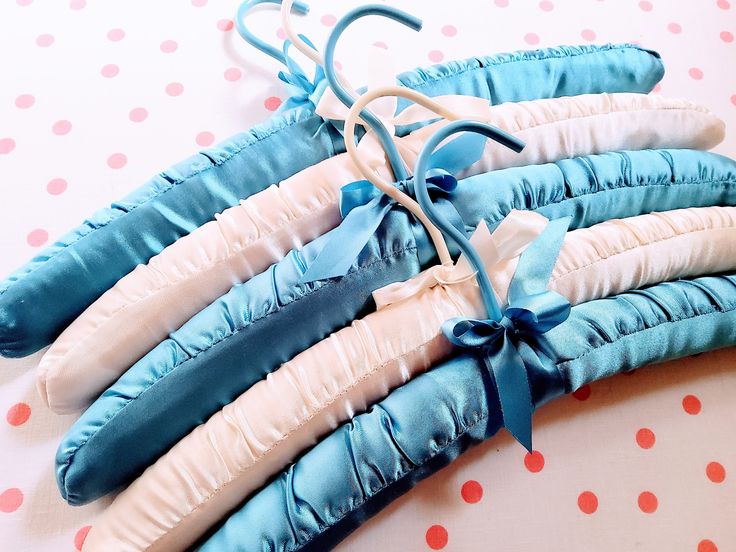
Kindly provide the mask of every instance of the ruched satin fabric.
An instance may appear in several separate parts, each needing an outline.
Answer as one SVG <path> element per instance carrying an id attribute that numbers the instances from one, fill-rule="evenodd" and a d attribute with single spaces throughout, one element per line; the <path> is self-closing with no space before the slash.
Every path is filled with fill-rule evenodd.
<path id="1" fill-rule="evenodd" d="M 128 368 L 190 318 L 237 283 L 243 282 L 282 259 L 292 249 L 297 248 L 337 226 L 341 222 L 338 203 L 340 186 L 363 178 L 346 153 L 301 171 L 280 184 L 253 195 L 165 249 L 145 265 L 141 265 L 105 293 L 61 334 L 40 362 L 38 384 L 41 398 L 57 414 L 83 410 Z M 620 93 L 575 96 L 490 106 L 477 115 L 529 144 L 519 155 L 490 141 L 479 161 L 462 174 L 468 176 L 508 167 L 545 163 L 565 158 L 625 149 L 686 148 L 706 150 L 719 144 L 724 136 L 724 123 L 706 109 L 689 101 L 648 95 Z M 437 122 L 396 140 L 406 165 L 412 168 L 424 143 L 443 123 Z M 470 113 L 470 109 L 463 110 L 459 101 L 458 113 Z M 384 178 L 388 178 L 388 167 L 382 167 Z"/>
<path id="2" fill-rule="evenodd" d="M 162 172 L 127 197 L 98 212 L 0 283 L 0 355 L 17 357 L 27 355 L 47 345 L 88 306 L 136 266 L 145 263 L 164 248 L 244 198 L 344 150 L 341 135 L 305 105 L 272 118 L 268 123 L 237 135 Z M 474 58 L 404 73 L 398 77 L 399 83 L 429 95 L 461 94 L 487 98 L 493 103 L 604 92 L 649 92 L 665 72 L 658 54 L 631 45 L 563 47 Z"/>
<path id="3" fill-rule="evenodd" d="M 286 361 L 371 309 L 370 292 L 387 284 L 408 279 L 433 262 L 426 236 L 402 210 L 391 211 L 345 278 L 306 284 L 296 283 L 330 234 L 317 239 L 246 283 L 239 285 L 201 312 L 132 367 L 81 416 L 61 442 L 56 458 L 57 480 L 63 497 L 72 504 L 86 503 L 131 481 L 191 430 Z M 736 205 L 736 163 L 719 155 L 687 150 L 662 150 L 597 155 L 545 165 L 507 169 L 462 180 L 451 198 L 470 228 L 484 219 L 492 230 L 513 209 L 534 210 L 550 218 L 572 215 L 572 229 L 589 226 L 609 219 L 691 206 Z M 108 458 L 120 459 L 112 465 Z"/>
<path id="4" fill-rule="evenodd" d="M 451 356 L 452 346 L 439 330 L 444 321 L 456 317 L 485 318 L 484 308 L 476 282 L 471 276 L 454 283 L 437 283 L 363 318 L 303 352 L 261 381 L 183 439 L 118 497 L 96 523 L 88 550 L 183 550 L 245 498 L 335 427 L 385 397 L 389 391 Z M 614 294 L 629 290 L 638 282 L 645 284 L 736 269 L 736 207 L 712 207 L 664 212 L 609 222 L 571 232 L 565 240 L 549 288 L 559 292 L 573 290 L 578 303 L 598 298 L 595 293 L 605 289 Z M 503 299 L 515 269 L 513 261 L 487 267 L 496 290 Z M 504 230 L 507 236 L 513 216 L 503 221 L 493 239 Z M 533 213 L 517 213 L 516 217 L 538 217 Z"/>
<path id="5" fill-rule="evenodd" d="M 480 360 L 470 354 L 460 354 L 397 389 L 368 412 L 358 416 L 332 433 L 245 503 L 201 547 L 199 552 L 266 552 L 323 552 L 332 548 L 358 526 L 422 480 L 458 458 L 465 450 L 493 436 L 501 427 L 501 411 L 495 383 Z M 524 357 L 536 406 L 595 380 L 660 362 L 736 344 L 736 276 L 730 275 L 659 284 L 643 290 L 574 306 L 569 319 L 526 349 Z M 490 478 L 502 478 L 504 473 L 494 473 Z"/>

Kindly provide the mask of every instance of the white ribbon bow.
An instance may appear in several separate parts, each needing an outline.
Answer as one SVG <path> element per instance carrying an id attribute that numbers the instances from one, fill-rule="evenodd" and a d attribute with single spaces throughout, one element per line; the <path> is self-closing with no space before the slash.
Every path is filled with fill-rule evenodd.
<path id="1" fill-rule="evenodd" d="M 526 248 L 544 229 L 548 221 L 545 217 L 531 211 L 512 210 L 509 214 L 498 226 L 492 234 L 484 220 L 480 223 L 470 239 L 471 244 L 475 247 L 486 268 L 490 272 L 501 263 L 517 258 Z M 410 298 L 429 288 L 439 285 L 445 286 L 458 284 L 475 277 L 475 272 L 464 253 L 453 266 L 435 265 L 407 281 L 390 284 L 373 292 L 373 297 L 378 310 Z"/>

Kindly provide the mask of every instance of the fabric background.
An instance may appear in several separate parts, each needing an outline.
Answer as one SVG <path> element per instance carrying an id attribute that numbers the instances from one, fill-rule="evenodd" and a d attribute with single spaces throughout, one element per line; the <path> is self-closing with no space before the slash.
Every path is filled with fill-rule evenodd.
<path id="1" fill-rule="evenodd" d="M 231 25 L 238 0 L 1 0 L 0 19 L 0 275 L 8 273 L 98 208 L 119 198 L 158 171 L 208 145 L 264 120 L 286 98 L 272 61 L 242 42 Z M 736 351 L 728 350 L 699 356 L 597 383 L 540 410 L 535 419 L 535 454 L 529 456 L 504 433 L 475 450 L 392 505 L 343 543 L 342 551 L 474 550 L 660 550 L 709 552 L 736 550 L 736 411 L 730 402 L 736 391 Z M 736 40 L 736 7 L 731 0 L 468 0 L 448 4 L 410 0 L 392 0 L 392 4 L 423 17 L 426 25 L 419 35 L 377 18 L 359 22 L 344 36 L 337 56 L 351 81 L 359 83 L 370 43 L 389 49 L 398 71 L 440 61 L 510 50 L 580 43 L 636 41 L 661 53 L 668 71 L 658 92 L 701 102 L 727 121 L 727 139 L 716 151 L 736 156 Z M 34 370 L 40 355 L 17 361 L 0 360 L 0 488 L 0 549 L 16 551 L 76 551 L 106 499 L 78 509 L 64 505 L 53 482 L 53 458 L 59 439 L 74 418 L 50 415 L 35 394 Z M 311 16 L 296 20 L 295 27 L 321 45 L 337 17 L 360 2 L 313 0 Z M 264 11 L 251 17 L 251 28 L 268 40 L 283 36 L 275 12 Z"/>

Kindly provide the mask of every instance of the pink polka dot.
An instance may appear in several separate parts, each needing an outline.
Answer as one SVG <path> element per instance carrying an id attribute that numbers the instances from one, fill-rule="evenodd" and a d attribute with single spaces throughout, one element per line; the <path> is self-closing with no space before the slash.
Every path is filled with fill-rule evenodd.
<path id="1" fill-rule="evenodd" d="M 448 37 L 453 37 L 457 35 L 457 29 L 455 26 L 451 25 L 444 25 L 441 30 L 442 34 Z"/>
<path id="2" fill-rule="evenodd" d="M 208 0 L 191 0 L 192 5 L 196 7 L 201 7 L 205 6 L 208 2 Z"/>
<path id="3" fill-rule="evenodd" d="M 643 449 L 651 449 L 654 445 L 656 440 L 656 436 L 652 430 L 648 428 L 642 428 L 637 431 L 636 436 L 636 441 L 639 447 Z"/>
<path id="4" fill-rule="evenodd" d="M 679 23 L 673 22 L 672 22 L 668 24 L 667 28 L 670 33 L 676 34 L 680 34 L 682 31 L 682 27 Z"/>
<path id="5" fill-rule="evenodd" d="M 699 80 L 703 79 L 704 75 L 703 71 L 701 69 L 697 68 L 694 67 L 689 69 L 688 73 L 691 78 L 695 80 Z"/>
<path id="6" fill-rule="evenodd" d="M 596 34 L 593 30 L 589 29 L 585 29 L 581 31 L 581 36 L 584 40 L 589 41 L 594 41 L 596 38 Z"/>
<path id="7" fill-rule="evenodd" d="M 32 247 L 39 247 L 45 244 L 48 240 L 49 236 L 47 231 L 43 229 L 34 229 L 27 235 L 26 240 L 28 244 Z"/>
<path id="8" fill-rule="evenodd" d="M 331 27 L 335 25 L 337 21 L 337 19 L 334 15 L 330 14 L 327 14 L 322 16 L 320 20 L 322 24 L 328 27 Z"/>
<path id="9" fill-rule="evenodd" d="M 639 2 L 639 7 L 642 11 L 649 12 L 653 10 L 653 3 L 648 0 L 641 0 L 643 1 Z"/>
<path id="10" fill-rule="evenodd" d="M 7 513 L 11 513 L 17 510 L 22 505 L 24 497 L 20 489 L 16 488 L 10 488 L 0 493 L 0 512 Z"/>
<path id="11" fill-rule="evenodd" d="M 120 169 L 127 164 L 127 158 L 124 154 L 120 153 L 114 153 L 108 157 L 107 162 L 108 166 L 113 169 Z"/>
<path id="12" fill-rule="evenodd" d="M 721 463 L 713 461 L 709 463 L 706 467 L 706 474 L 709 480 L 714 483 L 721 483 L 725 480 L 726 476 L 726 472 L 724 467 Z"/>
<path id="13" fill-rule="evenodd" d="M 447 530 L 442 525 L 432 525 L 427 531 L 425 535 L 425 539 L 428 546 L 433 550 L 438 550 L 442 549 L 447 545 L 449 538 Z"/>
<path id="14" fill-rule="evenodd" d="M 483 495 L 483 488 L 481 484 L 477 481 L 473 480 L 467 480 L 462 486 L 461 491 L 461 495 L 464 501 L 469 504 L 473 504 L 478 503 L 482 499 Z"/>
<path id="15" fill-rule="evenodd" d="M 661 93 L 662 89 L 662 87 L 661 83 L 657 83 L 652 90 L 653 93 Z M 637 370 L 633 370 L 629 372 L 625 372 L 625 375 L 630 375 L 634 374 Z"/>
<path id="16" fill-rule="evenodd" d="M 108 40 L 115 42 L 122 40 L 125 36 L 125 31 L 119 28 L 115 28 L 108 31 L 107 36 Z"/>
<path id="17" fill-rule="evenodd" d="M 718 552 L 718 548 L 714 542 L 708 539 L 703 539 L 698 543 L 697 552 Z"/>
<path id="18" fill-rule="evenodd" d="M 184 86 L 180 83 L 176 82 L 172 82 L 167 85 L 165 89 L 166 94 L 170 96 L 174 97 L 178 96 L 182 94 L 184 90 Z"/>
<path id="19" fill-rule="evenodd" d="M 532 453 L 527 453 L 524 458 L 524 462 L 525 466 L 529 472 L 533 473 L 537 473 L 541 471 L 544 467 L 545 461 L 544 457 L 541 452 L 537 451 L 533 451 Z"/>
<path id="20" fill-rule="evenodd" d="M 494 0 L 495 5 L 498 7 L 504 8 L 509 6 L 509 0 Z"/>
<path id="21" fill-rule="evenodd" d="M 282 102 L 280 98 L 273 96 L 267 98 L 264 102 L 264 107 L 269 111 L 275 111 L 281 106 Z"/>
<path id="22" fill-rule="evenodd" d="M 276 35 L 278 39 L 282 40 L 286 40 L 287 38 L 287 36 L 283 28 L 279 27 L 276 32 Z"/>
<path id="23" fill-rule="evenodd" d="M 444 55 L 441 51 L 437 50 L 433 50 L 429 52 L 428 56 L 429 60 L 435 63 L 439 63 L 440 62 L 444 59 Z"/>
<path id="24" fill-rule="evenodd" d="M 547 0 L 544 0 L 539 3 L 539 8 L 544 11 L 549 12 L 553 10 L 554 9 L 554 5 L 551 1 Z"/>
<path id="25" fill-rule="evenodd" d="M 120 68 L 115 64 L 108 64 L 103 66 L 100 72 L 103 77 L 108 78 L 113 78 L 119 74 Z"/>
<path id="26" fill-rule="evenodd" d="M 736 106 L 736 94 L 735 94 L 731 96 L 730 100 L 732 104 L 732 105 Z"/>
<path id="27" fill-rule="evenodd" d="M 80 10 L 86 7 L 86 0 L 70 0 L 69 5 L 69 7 L 73 10 Z"/>
<path id="28" fill-rule="evenodd" d="M 49 47 L 54 43 L 55 39 L 52 35 L 48 34 L 40 34 L 36 39 L 36 44 L 40 47 Z"/>
<path id="29" fill-rule="evenodd" d="M 148 116 L 148 112 L 145 108 L 141 107 L 136 107 L 129 112 L 129 117 L 130 121 L 138 123 L 139 122 L 143 122 Z"/>
<path id="30" fill-rule="evenodd" d="M 591 515 L 597 511 L 598 507 L 598 499 L 594 492 L 588 491 L 583 491 L 578 497 L 578 507 L 584 514 Z"/>
<path id="31" fill-rule="evenodd" d="M 720 37 L 723 42 L 730 43 L 734 41 L 734 36 L 731 32 L 725 31 L 720 32 Z"/>
<path id="32" fill-rule="evenodd" d="M 388 50 L 388 46 L 385 42 L 379 41 L 373 43 L 373 46 L 379 48 L 386 50 Z"/>
<path id="33" fill-rule="evenodd" d="M 217 29 L 223 32 L 227 32 L 232 30 L 234 26 L 234 22 L 232 20 L 228 19 L 222 19 L 217 22 Z"/>
<path id="34" fill-rule="evenodd" d="M 79 529 L 75 535 L 74 540 L 74 545 L 77 550 L 81 551 L 84 543 L 89 532 L 92 526 L 86 526 Z"/>
<path id="35" fill-rule="evenodd" d="M 535 33 L 527 33 L 524 37 L 524 41 L 528 44 L 533 45 L 537 45 L 540 41 L 540 37 Z"/>
<path id="36" fill-rule="evenodd" d="M 2 138 L 0 141 L 0 154 L 8 154 L 14 150 L 16 146 L 16 142 L 11 138 Z"/>
<path id="37" fill-rule="evenodd" d="M 198 134 L 195 138 L 196 143 L 200 146 L 207 147 L 213 144 L 215 139 L 214 135 L 208 131 L 203 131 Z"/>
<path id="38" fill-rule="evenodd" d="M 580 401 L 586 401 L 591 396 L 592 390 L 590 385 L 586 384 L 581 387 L 572 393 L 574 398 Z"/>
<path id="39" fill-rule="evenodd" d="M 72 125 L 70 121 L 66 120 L 60 120 L 53 124 L 52 128 L 52 132 L 56 135 L 62 136 L 67 134 L 72 130 Z"/>
<path id="40" fill-rule="evenodd" d="M 638 505 L 641 511 L 647 514 L 651 514 L 655 512 L 658 507 L 658 500 L 655 494 L 649 491 L 645 491 L 640 494 L 638 498 Z"/>
<path id="41" fill-rule="evenodd" d="M 6 415 L 6 419 L 9 424 L 13 426 L 19 426 L 27 422 L 31 414 L 31 409 L 29 405 L 21 402 L 14 405 L 9 409 Z"/>
<path id="42" fill-rule="evenodd" d="M 731 5 L 728 0 L 718 0 L 717 5 L 720 9 L 726 10 L 730 9 Z"/>
<path id="43" fill-rule="evenodd" d="M 234 82 L 238 80 L 242 77 L 242 71 L 238 68 L 232 67 L 227 69 L 224 73 L 224 77 L 227 81 Z"/>
<path id="44" fill-rule="evenodd" d="M 164 40 L 160 45 L 160 50 L 164 53 L 172 53 L 176 51 L 178 47 L 177 41 L 172 40 Z"/>
<path id="45" fill-rule="evenodd" d="M 700 401 L 697 396 L 693 395 L 688 395 L 683 398 L 682 402 L 682 406 L 685 412 L 691 415 L 696 415 L 700 413 L 702 406 Z"/>
<path id="46" fill-rule="evenodd" d="M 46 188 L 48 193 L 52 195 L 59 195 L 66 191 L 68 184 L 66 180 L 62 178 L 54 178 L 48 182 Z"/>
<path id="47" fill-rule="evenodd" d="M 27 6 L 31 4 L 33 0 L 16 0 L 16 4 L 19 6 Z"/>
<path id="48" fill-rule="evenodd" d="M 35 97 L 30 94 L 23 94 L 18 96 L 15 100 L 15 104 L 17 108 L 23 109 L 27 109 L 33 106 L 35 102 Z"/>

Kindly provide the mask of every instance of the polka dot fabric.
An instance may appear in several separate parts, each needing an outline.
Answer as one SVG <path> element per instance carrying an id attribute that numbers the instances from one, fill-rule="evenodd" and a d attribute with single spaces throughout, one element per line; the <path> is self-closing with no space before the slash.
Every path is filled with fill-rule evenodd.
<path id="1" fill-rule="evenodd" d="M 0 274 L 7 274 L 95 210 L 116 200 L 165 166 L 264 120 L 284 102 L 287 93 L 275 76 L 280 67 L 242 42 L 232 24 L 238 0 L 159 0 L 155 2 L 10 0 L 0 3 L 0 52 L 0 71 L 8 76 L 0 90 L 0 193 Z M 736 390 L 736 350 L 703 355 L 584 387 L 573 395 L 541 409 L 536 418 L 534 454 L 528 455 L 504 433 L 469 453 L 388 508 L 338 547 L 345 551 L 382 551 L 581 550 L 662 550 L 710 552 L 736 549 L 736 530 L 731 519 L 736 503 L 733 472 L 736 468 L 736 411 L 731 402 Z M 729 133 L 718 151 L 736 157 L 736 72 L 725 70 L 736 58 L 736 2 L 723 0 L 502 0 L 455 2 L 449 11 L 418 0 L 391 0 L 392 4 L 423 17 L 425 24 L 420 35 L 384 20 L 367 19 L 346 35 L 337 56 L 351 82 L 359 82 L 370 44 L 390 51 L 398 71 L 430 63 L 502 51 L 569 44 L 635 41 L 661 52 L 668 71 L 658 92 L 702 102 L 727 122 Z M 92 524 L 109 499 L 74 509 L 63 504 L 53 481 L 53 456 L 59 440 L 74 418 L 52 416 L 36 397 L 33 368 L 41 356 L 0 362 L 0 544 L 2 551 L 79 551 Z M 321 45 L 340 15 L 360 2 L 313 0 L 311 16 L 298 19 L 297 28 Z M 276 13 L 265 10 L 253 14 L 251 25 L 265 38 L 284 37 Z"/>

